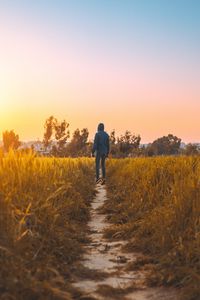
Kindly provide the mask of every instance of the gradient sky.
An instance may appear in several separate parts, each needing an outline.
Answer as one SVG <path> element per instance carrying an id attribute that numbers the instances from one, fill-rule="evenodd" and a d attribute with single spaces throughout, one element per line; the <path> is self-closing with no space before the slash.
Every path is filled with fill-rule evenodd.
<path id="1" fill-rule="evenodd" d="M 149 142 L 160 136 L 172 133 L 180 137 L 186 142 L 200 141 L 200 0 L 53 0 L 0 0 L 0 133 L 6 129 L 14 129 L 20 136 L 22 140 L 42 138 L 44 131 L 43 127 L 45 119 L 52 114 L 59 119 L 66 119 L 70 124 L 71 132 L 78 127 L 88 127 L 92 138 L 98 122 L 104 122 L 109 133 L 114 127 L 119 135 L 127 129 L 142 136 L 142 142 Z"/>

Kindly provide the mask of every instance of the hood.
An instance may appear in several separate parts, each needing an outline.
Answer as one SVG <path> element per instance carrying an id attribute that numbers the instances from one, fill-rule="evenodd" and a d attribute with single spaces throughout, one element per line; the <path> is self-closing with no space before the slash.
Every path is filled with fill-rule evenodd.
<path id="1" fill-rule="evenodd" d="M 101 122 L 98 126 L 98 131 L 104 131 L 104 124 L 102 123 Z"/>

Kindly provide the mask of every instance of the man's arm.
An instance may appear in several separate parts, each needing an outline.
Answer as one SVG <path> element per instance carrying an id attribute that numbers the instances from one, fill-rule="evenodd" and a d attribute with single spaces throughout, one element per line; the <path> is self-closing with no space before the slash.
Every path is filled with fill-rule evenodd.
<path id="1" fill-rule="evenodd" d="M 94 153 L 97 149 L 98 136 L 96 132 L 95 137 L 92 150 L 92 154 L 94 154 Z"/>
<path id="2" fill-rule="evenodd" d="M 109 136 L 108 134 L 107 141 L 107 156 L 109 154 L 110 150 L 110 145 Z"/>

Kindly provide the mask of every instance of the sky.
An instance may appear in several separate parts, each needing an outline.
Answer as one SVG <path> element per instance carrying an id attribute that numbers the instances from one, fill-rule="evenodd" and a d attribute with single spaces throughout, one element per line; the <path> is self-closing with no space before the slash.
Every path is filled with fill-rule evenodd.
<path id="1" fill-rule="evenodd" d="M 103 122 L 108 133 L 114 128 L 118 136 L 128 129 L 133 133 L 141 135 L 143 143 L 150 142 L 161 136 L 171 133 L 181 138 L 185 142 L 200 142 L 200 0 L 53 0 L 0 0 L 0 136 L 4 130 L 15 130 L 19 135 L 21 140 L 29 140 L 42 139 L 45 121 L 50 115 L 54 115 L 58 120 L 67 120 L 71 134 L 77 128 L 88 127 L 92 139 L 99 122 Z"/>

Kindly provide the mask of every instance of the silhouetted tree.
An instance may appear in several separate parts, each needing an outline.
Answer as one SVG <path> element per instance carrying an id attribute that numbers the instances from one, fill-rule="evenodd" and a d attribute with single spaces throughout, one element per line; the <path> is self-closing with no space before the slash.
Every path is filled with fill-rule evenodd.
<path id="1" fill-rule="evenodd" d="M 110 144 L 112 145 L 116 143 L 116 141 L 115 130 L 113 129 L 110 134 Z"/>
<path id="2" fill-rule="evenodd" d="M 89 141 L 88 140 L 86 148 L 85 155 L 86 156 L 90 157 L 92 152 L 93 142 Z"/>
<path id="3" fill-rule="evenodd" d="M 115 134 L 115 130 L 113 129 L 110 134 L 110 152 L 111 156 L 116 156 L 118 149 L 118 147 L 116 143 L 117 139 Z"/>
<path id="4" fill-rule="evenodd" d="M 150 157 L 154 155 L 154 150 L 151 143 L 150 143 L 145 147 L 143 149 L 144 156 L 150 156 Z"/>
<path id="5" fill-rule="evenodd" d="M 180 149 L 181 141 L 181 139 L 171 134 L 166 135 L 168 136 L 164 136 L 155 140 L 150 146 L 148 150 L 148 151 L 154 155 L 171 155 L 178 154 Z"/>
<path id="6" fill-rule="evenodd" d="M 54 152 L 56 149 L 57 154 L 61 155 L 62 157 L 65 153 L 67 140 L 70 136 L 70 132 L 66 129 L 69 127 L 69 124 L 64 120 L 60 122 L 56 121 L 58 120 L 56 118 L 54 124 L 55 138 L 57 143 L 54 149 Z"/>
<path id="7" fill-rule="evenodd" d="M 184 148 L 183 154 L 188 155 L 196 155 L 200 154 L 200 148 L 198 144 L 194 144 L 190 143 L 188 145 L 187 143 L 185 150 Z"/>
<path id="8" fill-rule="evenodd" d="M 45 122 L 44 129 L 45 129 L 43 141 L 44 146 L 46 149 L 49 145 L 50 146 L 53 133 L 54 129 L 55 120 L 57 120 L 53 117 L 55 116 L 50 116 Z"/>
<path id="9" fill-rule="evenodd" d="M 145 155 L 146 147 L 143 145 L 139 147 L 135 149 L 134 148 L 132 153 L 134 153 L 132 155 L 136 157 L 140 156 L 144 157 Z"/>
<path id="10" fill-rule="evenodd" d="M 9 131 L 7 131 L 3 132 L 3 143 L 5 151 L 9 151 L 10 148 L 14 149 L 18 149 L 21 144 L 21 142 L 19 140 L 19 135 L 15 134 L 13 130 Z"/>
<path id="11" fill-rule="evenodd" d="M 68 139 L 70 135 L 69 130 L 66 129 L 69 127 L 69 124 L 64 120 L 60 122 L 53 116 L 50 116 L 46 121 L 44 126 L 45 130 L 43 141 L 43 143 L 46 149 L 51 145 L 54 140 L 55 143 L 50 151 L 53 155 L 60 156 L 65 156 L 66 152 L 66 147 L 67 139 Z"/>
<path id="12" fill-rule="evenodd" d="M 117 139 L 118 148 L 120 156 L 127 156 L 131 154 L 133 154 L 134 150 L 138 149 L 140 144 L 141 139 L 140 135 L 137 135 L 137 136 L 131 133 L 130 131 L 126 130 L 124 135 L 122 135 L 118 138 Z"/>
<path id="13" fill-rule="evenodd" d="M 87 142 L 88 140 L 89 133 L 87 128 L 83 128 L 80 132 L 79 128 L 74 131 L 72 139 L 69 145 L 68 146 L 68 151 L 69 155 L 74 157 L 79 156 L 85 156 L 89 154 L 88 152 L 89 148 L 88 147 L 89 143 Z"/>

